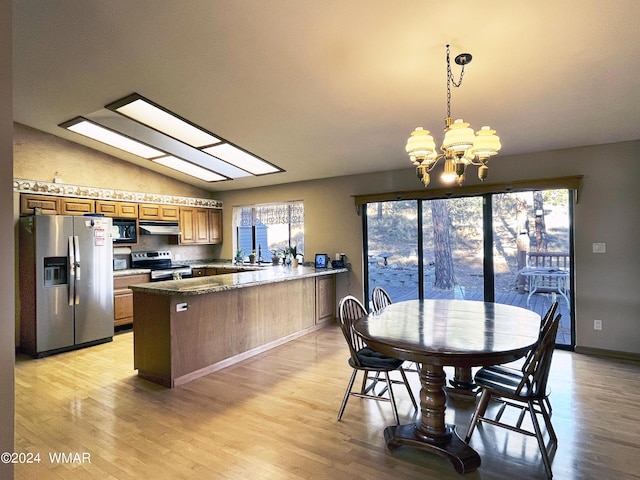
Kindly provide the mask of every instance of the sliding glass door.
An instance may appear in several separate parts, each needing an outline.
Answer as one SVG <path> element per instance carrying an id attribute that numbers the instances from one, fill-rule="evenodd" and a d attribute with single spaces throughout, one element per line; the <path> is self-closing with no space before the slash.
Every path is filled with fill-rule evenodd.
<path id="1" fill-rule="evenodd" d="M 560 345 L 573 346 L 572 308 L 571 213 L 570 190 L 563 189 L 513 193 L 487 194 L 482 196 L 429 200 L 387 201 L 368 204 L 363 219 L 365 231 L 365 252 L 368 259 L 365 274 L 368 301 L 374 286 L 383 286 L 394 302 L 420 298 L 440 298 L 484 301 L 515 305 L 544 314 L 553 301 L 558 300 L 562 321 L 557 340 Z"/>
<path id="2" fill-rule="evenodd" d="M 364 215 L 367 242 L 366 249 L 367 267 L 366 271 L 369 287 L 367 300 L 371 298 L 371 292 L 376 285 L 381 286 L 388 292 L 393 302 L 411 299 L 417 299 L 419 294 L 419 258 L 418 201 L 406 201 L 380 202 L 368 204 Z"/>
<path id="3" fill-rule="evenodd" d="M 427 200 L 423 201 L 422 216 L 422 234 L 424 273 L 424 298 L 441 298 L 479 300 L 484 301 L 484 263 L 483 204 L 482 197 L 468 197 L 466 198 Z"/>
<path id="4" fill-rule="evenodd" d="M 571 290 L 572 280 L 570 191 L 563 189 L 499 194 L 492 195 L 494 254 L 494 270 L 495 302 L 520 306 L 544 315 L 553 301 L 558 301 L 558 311 L 562 316 L 556 343 L 563 345 L 572 345 L 572 315 Z"/>

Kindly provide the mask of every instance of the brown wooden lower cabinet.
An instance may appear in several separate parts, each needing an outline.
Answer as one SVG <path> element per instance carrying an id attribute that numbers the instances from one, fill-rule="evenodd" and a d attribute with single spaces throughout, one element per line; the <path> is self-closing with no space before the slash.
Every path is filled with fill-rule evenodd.
<path id="1" fill-rule="evenodd" d="M 240 271 L 239 269 L 229 268 L 202 267 L 192 268 L 192 274 L 194 277 L 198 277 L 218 275 L 236 273 Z"/>
<path id="2" fill-rule="evenodd" d="M 116 327 L 124 325 L 133 324 L 134 319 L 133 306 L 133 293 L 129 286 L 137 284 L 150 282 L 150 274 L 136 274 L 117 277 L 114 277 L 114 326 Z"/>
<path id="3" fill-rule="evenodd" d="M 195 295 L 153 293 L 145 290 L 134 290 L 134 309 L 136 320 L 134 326 L 134 365 L 140 377 L 171 388 L 180 385 L 317 329 L 334 317 L 335 307 L 335 274 L 324 277 L 310 277 L 290 281 L 278 282 Z"/>
<path id="4" fill-rule="evenodd" d="M 320 324 L 330 322 L 335 320 L 336 302 L 336 289 L 335 276 L 333 275 L 316 277 L 316 324 Z"/>

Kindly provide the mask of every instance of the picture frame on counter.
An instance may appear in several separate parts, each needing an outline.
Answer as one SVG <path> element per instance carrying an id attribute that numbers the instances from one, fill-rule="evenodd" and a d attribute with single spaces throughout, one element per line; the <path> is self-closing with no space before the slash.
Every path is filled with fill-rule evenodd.
<path id="1" fill-rule="evenodd" d="M 316 254 L 315 257 L 315 268 L 327 268 L 329 262 L 327 254 Z"/>

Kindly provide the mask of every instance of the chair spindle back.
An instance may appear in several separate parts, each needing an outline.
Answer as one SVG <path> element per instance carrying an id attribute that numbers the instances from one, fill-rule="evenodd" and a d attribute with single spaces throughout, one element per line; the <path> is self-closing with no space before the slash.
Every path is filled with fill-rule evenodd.
<path id="1" fill-rule="evenodd" d="M 339 319 L 342 332 L 348 344 L 352 360 L 356 366 L 360 366 L 360 362 L 356 353 L 366 346 L 363 339 L 358 335 L 353 327 L 355 322 L 367 314 L 367 311 L 359 300 L 350 295 L 341 299 L 339 306 Z"/>

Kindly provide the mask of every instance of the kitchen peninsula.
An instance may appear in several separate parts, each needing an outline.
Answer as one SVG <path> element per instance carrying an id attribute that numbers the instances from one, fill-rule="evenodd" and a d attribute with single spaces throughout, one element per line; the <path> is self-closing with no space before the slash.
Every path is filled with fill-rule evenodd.
<path id="1" fill-rule="evenodd" d="M 347 269 L 318 269 L 302 266 L 296 268 L 276 266 L 251 271 L 142 284 L 130 286 L 134 293 L 134 368 L 138 370 L 138 376 L 170 388 L 175 387 L 255 355 L 317 329 L 334 319 L 336 306 L 335 291 L 336 274 L 345 273 Z"/>

